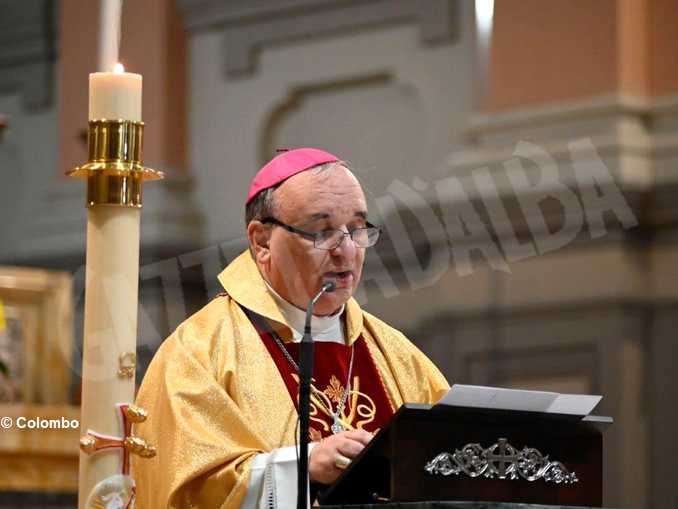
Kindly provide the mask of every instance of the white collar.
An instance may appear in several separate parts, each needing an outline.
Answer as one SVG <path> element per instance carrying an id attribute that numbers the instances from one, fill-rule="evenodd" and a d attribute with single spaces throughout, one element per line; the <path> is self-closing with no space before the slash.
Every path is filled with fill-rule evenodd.
<path id="1" fill-rule="evenodd" d="M 321 316 L 313 315 L 311 325 L 313 340 L 323 342 L 333 342 L 345 344 L 345 329 L 342 317 L 345 306 L 344 304 L 340 309 L 332 315 L 326 316 Z M 306 315 L 305 311 L 288 302 L 275 291 L 268 282 L 264 280 L 269 291 L 276 302 L 283 316 L 286 320 L 291 329 L 294 342 L 300 342 L 303 335 Z"/>

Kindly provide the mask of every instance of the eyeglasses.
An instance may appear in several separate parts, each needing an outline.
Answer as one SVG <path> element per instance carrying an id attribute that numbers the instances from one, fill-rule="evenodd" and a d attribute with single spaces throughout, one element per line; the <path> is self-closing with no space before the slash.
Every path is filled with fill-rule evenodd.
<path id="1" fill-rule="evenodd" d="M 346 236 L 350 237 L 357 247 L 364 248 L 374 246 L 378 241 L 381 235 L 381 228 L 368 222 L 366 223 L 366 227 L 356 228 L 346 232 L 336 229 L 328 229 L 317 232 L 308 232 L 283 223 L 272 217 L 266 217 L 260 221 L 265 224 L 274 224 L 283 228 L 288 231 L 313 240 L 315 248 L 326 250 L 331 250 L 340 246 Z"/>

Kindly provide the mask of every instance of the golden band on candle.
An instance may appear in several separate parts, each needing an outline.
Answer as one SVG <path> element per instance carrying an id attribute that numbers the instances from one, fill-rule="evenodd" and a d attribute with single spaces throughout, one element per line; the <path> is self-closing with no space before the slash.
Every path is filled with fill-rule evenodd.
<path id="1" fill-rule="evenodd" d="M 86 206 L 90 207 L 98 205 L 106 205 L 136 207 L 142 207 L 142 179 L 138 172 L 130 171 L 125 173 L 119 172 L 109 173 L 109 170 L 99 170 L 87 176 L 87 201 Z"/>
<path id="2" fill-rule="evenodd" d="M 89 154 L 88 158 L 89 162 L 123 162 L 141 164 L 143 153 L 143 137 L 144 123 L 120 120 L 93 120 L 89 122 L 88 138 Z"/>
<path id="3" fill-rule="evenodd" d="M 88 126 L 88 163 L 67 172 L 70 177 L 87 177 L 87 207 L 100 205 L 133 207 L 140 208 L 142 204 L 142 181 L 163 179 L 163 173 L 143 166 L 143 122 L 120 120 L 91 120 Z"/>

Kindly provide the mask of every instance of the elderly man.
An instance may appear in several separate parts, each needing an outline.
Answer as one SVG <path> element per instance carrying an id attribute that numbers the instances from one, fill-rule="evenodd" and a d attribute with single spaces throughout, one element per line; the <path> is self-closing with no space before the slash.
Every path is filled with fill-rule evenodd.
<path id="1" fill-rule="evenodd" d="M 136 402 L 149 411 L 149 419 L 134 430 L 158 448 L 154 459 L 134 459 L 133 472 L 137 482 L 138 508 L 178 508 L 293 507 L 296 499 L 296 446 L 299 342 L 303 333 L 305 307 L 326 281 L 334 281 L 337 290 L 318 299 L 311 328 L 316 346 L 311 401 L 309 475 L 312 483 L 331 484 L 403 402 L 435 402 L 448 388 L 448 383 L 432 363 L 399 332 L 361 309 L 352 296 L 360 280 L 366 249 L 376 244 L 381 231 L 367 221 L 366 199 L 358 181 L 341 160 L 322 150 L 306 148 L 284 151 L 260 170 L 252 182 L 246 202 L 248 249 L 227 266 L 218 278 L 226 291 L 178 327 L 157 351 L 143 382 Z"/>

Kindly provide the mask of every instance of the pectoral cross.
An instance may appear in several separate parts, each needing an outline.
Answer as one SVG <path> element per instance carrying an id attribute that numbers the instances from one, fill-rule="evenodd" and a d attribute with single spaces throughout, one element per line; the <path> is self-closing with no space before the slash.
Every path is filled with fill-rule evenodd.
<path id="1" fill-rule="evenodd" d="M 118 449 L 122 451 L 121 473 L 125 475 L 129 475 L 129 454 L 135 454 L 147 458 L 155 456 L 156 452 L 155 447 L 148 444 L 140 437 L 133 436 L 131 428 L 133 424 L 145 421 L 147 417 L 146 411 L 138 407 L 124 403 L 116 405 L 123 432 L 123 437 L 118 437 L 102 434 L 92 430 L 88 430 L 85 436 L 81 437 L 80 442 L 80 449 L 87 454 L 94 454 L 102 451 Z"/>

